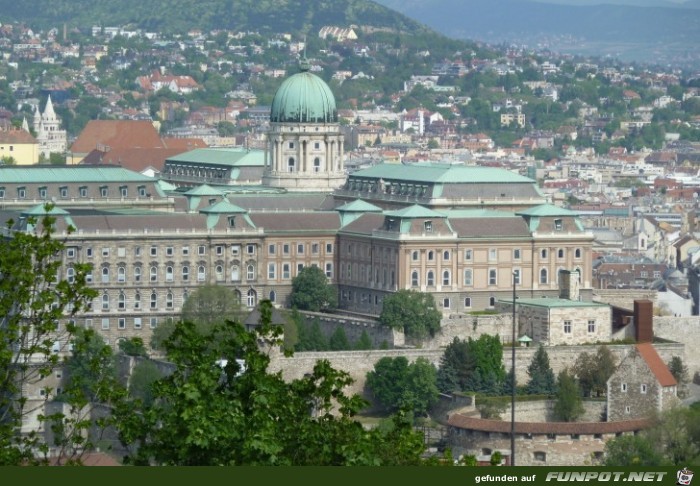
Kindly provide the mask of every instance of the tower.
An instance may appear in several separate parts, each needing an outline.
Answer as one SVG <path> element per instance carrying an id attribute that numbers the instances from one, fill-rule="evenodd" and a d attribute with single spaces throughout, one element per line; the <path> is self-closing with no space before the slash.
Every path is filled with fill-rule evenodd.
<path id="1" fill-rule="evenodd" d="M 271 108 L 270 126 L 263 178 L 263 185 L 282 188 L 292 191 L 329 191 L 341 186 L 345 180 L 343 156 L 343 136 L 340 132 L 334 95 L 323 80 L 310 72 L 308 63 L 304 60 L 301 64 L 299 73 L 295 74 L 284 81 L 274 96 Z"/>

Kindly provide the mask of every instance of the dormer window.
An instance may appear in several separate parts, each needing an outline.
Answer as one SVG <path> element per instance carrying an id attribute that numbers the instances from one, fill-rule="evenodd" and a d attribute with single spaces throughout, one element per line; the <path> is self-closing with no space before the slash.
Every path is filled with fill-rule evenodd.
<path id="1" fill-rule="evenodd" d="M 394 229 L 396 221 L 393 219 L 387 219 L 386 222 L 386 229 L 390 231 Z"/>
<path id="2" fill-rule="evenodd" d="M 554 227 L 556 231 L 561 231 L 563 228 L 563 223 L 561 219 L 555 219 L 554 222 Z"/>
<path id="3" fill-rule="evenodd" d="M 424 221 L 424 228 L 425 232 L 432 232 L 433 230 L 433 228 L 432 221 L 428 220 L 429 221 Z"/>
<path id="4" fill-rule="evenodd" d="M 235 226 L 235 216 L 229 216 L 228 219 L 228 225 L 230 228 L 234 228 Z"/>

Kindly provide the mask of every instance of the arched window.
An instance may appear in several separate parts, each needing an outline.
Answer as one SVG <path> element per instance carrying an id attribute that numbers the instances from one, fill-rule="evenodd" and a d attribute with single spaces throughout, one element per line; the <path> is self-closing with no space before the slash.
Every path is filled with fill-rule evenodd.
<path id="1" fill-rule="evenodd" d="M 411 276 L 411 284 L 414 288 L 415 287 L 419 286 L 419 274 L 417 270 L 413 270 Z"/>
<path id="2" fill-rule="evenodd" d="M 558 255 L 557 255 L 559 259 L 563 259 L 565 255 L 565 253 L 564 249 L 560 248 L 559 250 L 558 248 Z"/>
<path id="3" fill-rule="evenodd" d="M 154 265 L 150 267 L 150 281 L 152 282 L 156 282 L 157 280 L 157 266 Z"/>
<path id="4" fill-rule="evenodd" d="M 430 261 L 434 260 L 434 253 L 432 250 L 428 252 L 428 260 Z"/>
<path id="5" fill-rule="evenodd" d="M 427 285 L 430 286 L 434 286 L 434 273 L 432 270 L 427 272 Z"/>
<path id="6" fill-rule="evenodd" d="M 166 282 L 173 282 L 174 278 L 173 266 L 167 266 L 166 269 Z"/>
<path id="7" fill-rule="evenodd" d="M 201 282 L 201 281 L 205 281 L 206 277 L 206 270 L 204 265 L 200 265 L 199 267 L 198 265 L 197 276 L 197 280 Z"/>
<path id="8" fill-rule="evenodd" d="M 184 304 L 187 300 L 189 296 L 189 292 L 185 289 L 183 292 L 182 302 L 184 306 Z"/>
<path id="9" fill-rule="evenodd" d="M 271 290 L 269 293 L 269 300 L 273 303 L 277 302 L 276 301 L 276 292 L 275 290 Z"/>
<path id="10" fill-rule="evenodd" d="M 412 260 L 414 261 L 418 261 L 419 259 L 419 252 L 417 251 L 413 251 L 412 254 Z"/>
<path id="11" fill-rule="evenodd" d="M 135 294 L 134 299 L 134 309 L 137 310 L 141 308 L 141 297 L 140 292 L 137 291 Z"/>
<path id="12" fill-rule="evenodd" d="M 321 167 L 321 163 L 320 158 L 316 157 L 314 160 L 314 172 L 320 172 Z"/>
<path id="13" fill-rule="evenodd" d="M 293 157 L 289 157 L 288 162 L 288 172 L 295 172 L 295 160 Z"/>
<path id="14" fill-rule="evenodd" d="M 582 254 L 581 250 L 580 248 L 576 248 L 575 251 L 575 255 L 574 255 L 576 259 L 580 259 Z"/>
<path id="15" fill-rule="evenodd" d="M 182 280 L 184 281 L 188 281 L 189 279 L 189 266 L 185 265 L 182 268 Z"/>
<path id="16" fill-rule="evenodd" d="M 449 286 L 451 283 L 451 275 L 449 270 L 444 270 L 443 272 L 442 285 Z"/>
<path id="17" fill-rule="evenodd" d="M 249 264 L 247 267 L 247 275 L 246 273 L 247 280 L 254 280 L 255 278 L 255 267 L 253 264 Z"/>
<path id="18" fill-rule="evenodd" d="M 543 284 L 547 284 L 548 282 L 548 273 L 546 268 L 542 268 L 540 272 L 540 283 Z"/>
<path id="19" fill-rule="evenodd" d="M 109 294 L 106 291 L 102 296 L 102 310 L 109 310 L 110 304 Z"/>
<path id="20" fill-rule="evenodd" d="M 73 267 L 68 267 L 66 271 L 66 278 L 69 283 L 73 283 L 74 281 L 75 271 Z"/>
<path id="21" fill-rule="evenodd" d="M 109 267 L 104 266 L 102 269 L 102 282 L 104 283 L 108 283 L 109 281 Z"/>
<path id="22" fill-rule="evenodd" d="M 118 299 L 118 309 L 121 310 L 125 310 L 126 306 L 126 297 L 123 291 L 122 290 L 119 294 Z"/>
<path id="23" fill-rule="evenodd" d="M 247 306 L 250 308 L 255 307 L 256 303 L 257 297 L 255 290 L 251 289 L 247 292 Z"/>
<path id="24" fill-rule="evenodd" d="M 449 250 L 445 250 L 444 252 L 443 250 L 443 260 L 447 261 L 450 260 L 450 252 Z"/>
<path id="25" fill-rule="evenodd" d="M 168 292 L 166 295 L 166 308 L 169 309 L 173 309 L 174 305 L 174 297 L 172 292 Z"/>
<path id="26" fill-rule="evenodd" d="M 141 280 L 141 267 L 139 266 L 135 266 L 134 269 L 134 281 L 136 282 L 140 282 Z"/>
<path id="27" fill-rule="evenodd" d="M 120 266 L 119 268 L 118 266 L 118 282 L 123 283 L 126 281 L 126 271 L 124 266 Z"/>
<path id="28" fill-rule="evenodd" d="M 494 307 L 496 302 L 496 298 L 494 297 L 490 297 L 489 300 L 489 305 L 490 307 Z"/>
<path id="29" fill-rule="evenodd" d="M 224 280 L 224 273 L 223 266 L 221 265 L 217 265 L 215 268 L 215 270 L 216 280 L 219 281 Z"/>
<path id="30" fill-rule="evenodd" d="M 241 305 L 241 297 L 242 299 L 241 292 L 238 290 L 234 290 L 234 301 L 237 305 Z"/>
<path id="31" fill-rule="evenodd" d="M 157 293 L 154 291 L 153 291 L 150 296 L 150 308 L 153 309 L 157 309 Z"/>

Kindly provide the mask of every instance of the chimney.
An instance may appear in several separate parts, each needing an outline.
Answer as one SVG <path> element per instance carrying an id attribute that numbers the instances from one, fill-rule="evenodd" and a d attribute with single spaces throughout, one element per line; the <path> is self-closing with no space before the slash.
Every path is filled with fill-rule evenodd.
<path id="1" fill-rule="evenodd" d="M 559 297 L 562 299 L 566 299 L 574 301 L 580 301 L 580 275 L 578 271 L 560 270 L 559 273 Z"/>
<path id="2" fill-rule="evenodd" d="M 637 343 L 652 342 L 653 340 L 653 302 L 649 300 L 634 300 L 634 311 L 635 335 Z"/>

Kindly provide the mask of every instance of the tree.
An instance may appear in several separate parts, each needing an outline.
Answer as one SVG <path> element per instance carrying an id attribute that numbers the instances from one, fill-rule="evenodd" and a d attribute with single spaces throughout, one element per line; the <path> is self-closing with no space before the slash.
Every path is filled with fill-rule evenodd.
<path id="1" fill-rule="evenodd" d="M 537 350 L 527 371 L 530 378 L 526 386 L 527 393 L 534 394 L 553 395 L 556 390 L 556 383 L 554 373 L 550 366 L 548 354 L 541 344 Z"/>
<path id="2" fill-rule="evenodd" d="M 502 359 L 503 355 L 499 337 L 482 334 L 476 341 L 471 338 L 466 341 L 456 338 L 447 346 L 441 359 L 437 377 L 437 383 L 440 390 L 449 393 L 455 391 L 466 391 L 479 392 L 487 394 L 500 394 L 503 389 L 506 374 Z"/>
<path id="3" fill-rule="evenodd" d="M 362 334 L 353 347 L 357 350 L 371 350 L 373 346 L 372 341 L 368 334 L 367 334 L 366 330 L 363 330 Z"/>
<path id="4" fill-rule="evenodd" d="M 609 349 L 604 346 L 600 346 L 597 351 L 595 356 L 585 352 L 578 357 L 573 367 L 573 373 L 578 379 L 584 396 L 593 396 L 594 393 L 598 396 L 606 393 L 607 389 L 607 381 L 616 369 L 616 365 L 614 357 Z"/>
<path id="5" fill-rule="evenodd" d="M 649 467 L 665 465 L 663 458 L 654 448 L 646 436 L 639 435 L 625 435 L 609 440 L 605 445 L 605 453 L 604 466 L 624 467 L 628 466 L 632 467 L 639 466 Z"/>
<path id="6" fill-rule="evenodd" d="M 424 415 L 437 400 L 439 394 L 436 383 L 436 368 L 424 358 L 420 358 L 413 363 L 409 363 L 407 358 L 401 356 L 395 358 L 385 357 L 380 359 L 375 365 L 374 370 L 367 374 L 366 386 L 384 409 L 394 412 L 403 409 L 412 411 L 417 414 Z"/>
<path id="7" fill-rule="evenodd" d="M 337 292 L 334 286 L 330 285 L 326 276 L 323 270 L 315 266 L 306 266 L 292 281 L 292 289 L 290 300 L 292 307 L 302 310 L 317 312 L 337 307 Z"/>
<path id="8" fill-rule="evenodd" d="M 233 320 L 238 319 L 242 316 L 243 310 L 237 297 L 231 289 L 220 285 L 210 285 L 209 284 L 200 287 L 187 298 L 182 307 L 181 320 L 195 323 L 202 333 L 207 333 L 209 328 L 223 320 Z"/>
<path id="9" fill-rule="evenodd" d="M 408 336 L 420 339 L 435 335 L 439 331 L 442 314 L 436 307 L 432 294 L 402 289 L 384 298 L 382 310 L 379 319 L 382 325 L 403 331 Z"/>
<path id="10" fill-rule="evenodd" d="M 147 356 L 147 352 L 144 345 L 142 337 L 134 337 L 132 338 L 126 339 L 119 341 L 118 346 L 120 351 L 124 354 L 128 356 Z"/>
<path id="11" fill-rule="evenodd" d="M 556 398 L 553 411 L 558 420 L 569 422 L 576 421 L 584 412 L 580 390 L 579 386 L 574 376 L 565 369 L 559 373 L 557 380 L 557 387 Z"/>
<path id="12" fill-rule="evenodd" d="M 164 376 L 155 363 L 149 360 L 144 360 L 136 364 L 130 376 L 128 390 L 130 399 L 137 399 L 142 401 L 144 405 L 149 406 L 153 404 L 154 397 L 153 384 L 159 380 Z"/>
<path id="13" fill-rule="evenodd" d="M 350 344 L 347 337 L 343 327 L 337 327 L 329 339 L 329 347 L 331 351 L 338 351 L 347 350 L 351 348 Z"/>
<path id="14" fill-rule="evenodd" d="M 93 424 L 89 419 L 76 421 L 78 411 L 83 410 L 88 401 L 83 388 L 74 383 L 61 395 L 70 412 L 45 415 L 41 412 L 48 403 L 56 398 L 56 390 L 46 384 L 45 378 L 51 376 L 62 364 L 62 356 L 66 354 L 71 341 L 76 355 L 85 349 L 93 332 L 81 332 L 73 325 L 56 325 L 87 309 L 87 305 L 97 294 L 86 285 L 86 275 L 91 266 L 84 264 L 74 264 L 74 277 L 70 281 L 59 278 L 64 244 L 55 238 L 54 229 L 53 206 L 48 204 L 41 218 L 28 218 L 25 226 L 17 227 L 12 220 L 7 223 L 6 238 L 0 239 L 0 347 L 0 465 L 32 463 L 46 457 L 49 446 L 57 446 L 59 453 L 57 460 L 79 462 L 82 454 L 93 446 L 82 434 Z M 23 430 L 23 420 L 36 415 L 41 426 L 53 431 L 54 442 L 49 444 L 40 429 Z M 99 375 L 103 360 L 95 360 L 88 365 Z M 104 387 L 94 397 L 107 399 L 110 390 Z M 37 400 L 30 395 L 31 390 L 37 394 L 43 389 L 43 398 Z"/>
<path id="15" fill-rule="evenodd" d="M 367 404 L 359 395 L 348 396 L 342 391 L 353 382 L 347 373 L 333 369 L 326 360 L 317 361 L 312 372 L 303 378 L 286 383 L 280 373 L 269 373 L 269 350 L 281 344 L 280 329 L 271 325 L 272 303 L 266 299 L 260 303 L 261 322 L 251 333 L 239 323 L 230 321 L 214 326 L 208 335 L 202 336 L 191 323 L 178 322 L 172 335 L 165 343 L 168 360 L 174 364 L 174 372 L 153 384 L 154 401 L 149 405 L 136 401 L 115 408 L 116 422 L 122 443 L 131 447 L 125 462 L 138 465 L 419 465 L 424 449 L 423 436 L 413 431 L 410 422 L 400 414 L 394 418 L 394 426 L 391 431 L 367 430 L 352 417 Z M 221 346 L 215 352 L 208 344 L 212 339 L 221 341 Z M 222 357 L 229 362 L 223 370 L 214 364 Z M 243 374 L 234 358 L 244 359 L 246 366 Z"/>
<path id="16" fill-rule="evenodd" d="M 683 398 L 685 397 L 688 380 L 688 369 L 681 358 L 678 356 L 674 356 L 671 360 L 668 365 L 669 370 L 673 376 L 676 380 L 678 384 L 679 397 Z"/>

